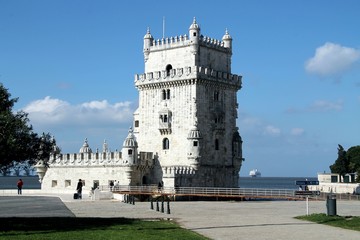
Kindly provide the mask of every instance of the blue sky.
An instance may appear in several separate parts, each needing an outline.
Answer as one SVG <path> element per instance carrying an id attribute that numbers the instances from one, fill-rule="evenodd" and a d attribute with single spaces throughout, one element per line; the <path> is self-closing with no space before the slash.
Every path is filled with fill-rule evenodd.
<path id="1" fill-rule="evenodd" d="M 126 1 L 56 0 L 50 1 L 0 0 L 0 80 L 13 96 L 20 98 L 14 109 L 27 111 L 35 132 L 49 132 L 54 135 L 63 152 L 78 152 L 86 137 L 93 150 L 102 146 L 102 142 L 106 139 L 111 150 L 120 149 L 132 121 L 132 114 L 138 104 L 138 93 L 134 86 L 134 74 L 144 72 L 144 65 L 142 49 L 144 36 L 148 26 L 155 39 L 163 36 L 163 20 L 165 16 L 165 37 L 187 34 L 194 16 L 200 25 L 202 34 L 220 40 L 227 28 L 233 39 L 232 73 L 243 75 L 243 87 L 238 94 L 239 111 L 237 124 L 243 139 L 243 153 L 246 160 L 239 174 L 246 177 L 251 169 L 258 168 L 264 176 L 316 176 L 317 172 L 329 171 L 329 167 L 337 157 L 337 145 L 341 144 L 346 149 L 360 144 L 360 14 L 360 2 L 348 0 L 287 1 L 275 0 L 181 1 Z"/>

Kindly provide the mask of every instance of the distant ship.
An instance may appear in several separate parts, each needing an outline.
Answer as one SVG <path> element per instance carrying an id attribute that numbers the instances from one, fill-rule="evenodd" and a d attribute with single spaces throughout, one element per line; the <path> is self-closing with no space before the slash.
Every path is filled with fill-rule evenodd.
<path id="1" fill-rule="evenodd" d="M 258 169 L 254 169 L 249 172 L 249 176 L 254 177 L 261 177 L 261 173 L 262 172 L 258 171 Z"/>

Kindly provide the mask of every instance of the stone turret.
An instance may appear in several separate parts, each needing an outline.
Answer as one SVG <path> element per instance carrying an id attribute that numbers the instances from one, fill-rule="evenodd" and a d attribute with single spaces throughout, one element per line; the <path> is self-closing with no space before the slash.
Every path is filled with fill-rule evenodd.
<path id="1" fill-rule="evenodd" d="M 92 151 L 90 147 L 89 146 L 87 138 L 85 138 L 83 146 L 80 148 L 79 153 L 92 153 Z"/>
<path id="2" fill-rule="evenodd" d="M 193 23 L 190 25 L 189 30 L 189 36 L 190 44 L 192 44 L 193 45 L 192 50 L 193 54 L 197 54 L 198 48 L 199 39 L 200 35 L 200 28 L 196 21 L 196 19 L 194 16 Z"/>
<path id="3" fill-rule="evenodd" d="M 200 131 L 197 127 L 196 125 L 189 131 L 188 138 L 187 136 L 189 146 L 188 151 L 188 158 L 191 164 L 190 164 L 193 169 L 196 170 L 197 170 L 200 164 L 200 162 L 201 154 L 200 156 L 201 150 L 201 142 L 202 136 Z"/>
<path id="4" fill-rule="evenodd" d="M 143 45 L 144 61 L 146 62 L 148 60 L 150 52 L 150 48 L 153 44 L 153 40 L 154 40 L 150 32 L 150 30 L 148 27 L 146 35 L 144 37 L 144 47 Z"/>
<path id="5" fill-rule="evenodd" d="M 225 48 L 229 48 L 231 52 L 232 50 L 232 38 L 228 32 L 228 31 L 226 28 L 225 34 L 222 39 L 223 43 L 224 41 L 224 46 Z"/>
<path id="6" fill-rule="evenodd" d="M 132 128 L 130 128 L 129 131 L 129 133 L 123 144 L 122 149 L 122 159 L 130 165 L 138 164 L 137 163 L 137 152 L 138 144 L 134 135 L 133 132 Z"/>
<path id="7" fill-rule="evenodd" d="M 105 153 L 109 151 L 107 142 L 105 141 L 107 140 L 104 140 L 102 150 L 103 153 Z"/>

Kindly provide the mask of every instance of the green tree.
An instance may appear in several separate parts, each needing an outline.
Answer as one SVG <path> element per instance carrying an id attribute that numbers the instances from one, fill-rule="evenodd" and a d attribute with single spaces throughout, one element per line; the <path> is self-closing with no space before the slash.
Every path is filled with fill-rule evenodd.
<path id="1" fill-rule="evenodd" d="M 356 180 L 358 182 L 360 182 L 360 146 L 353 146 L 347 150 L 346 155 L 347 158 L 349 163 L 349 172 L 355 173 L 356 171 L 358 174 L 358 176 Z"/>
<path id="2" fill-rule="evenodd" d="M 0 85 L 0 170 L 3 174 L 7 174 L 14 162 L 20 163 L 28 160 L 30 164 L 34 164 L 39 160 L 43 160 L 46 164 L 50 155 L 54 150 L 57 142 L 48 134 L 43 133 L 41 137 L 33 131 L 32 125 L 29 124 L 28 114 L 22 111 L 14 112 L 13 111 L 14 104 L 18 101 L 18 98 L 11 98 L 11 95 L 1 82 Z"/>
<path id="3" fill-rule="evenodd" d="M 330 167 L 331 172 L 339 174 L 344 177 L 349 171 L 349 164 L 348 160 L 346 156 L 346 152 L 343 147 L 339 144 L 338 147 L 338 157 L 334 164 L 333 163 Z"/>

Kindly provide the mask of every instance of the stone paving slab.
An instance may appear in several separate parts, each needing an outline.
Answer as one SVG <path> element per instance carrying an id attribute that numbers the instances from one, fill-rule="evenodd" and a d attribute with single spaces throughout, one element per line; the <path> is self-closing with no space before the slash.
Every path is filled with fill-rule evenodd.
<path id="1" fill-rule="evenodd" d="M 4 218 L 5 217 L 75 217 L 75 214 L 71 212 L 61 200 L 59 197 L 39 196 L 0 196 L 0 217 Z"/>
<path id="2" fill-rule="evenodd" d="M 70 194 L 63 194 L 58 197 L 60 198 L 48 197 L 48 201 L 44 199 L 40 198 L 41 204 L 36 205 L 46 206 L 45 209 L 53 208 L 55 210 L 49 212 L 61 214 L 66 213 L 78 217 L 117 217 L 151 219 L 173 219 L 183 227 L 199 233 L 212 239 L 224 239 L 229 240 L 233 239 L 280 240 L 287 239 L 296 240 L 313 239 L 320 240 L 335 239 L 360 240 L 360 232 L 332 227 L 294 219 L 295 216 L 306 215 L 306 201 L 260 201 L 238 202 L 170 202 L 170 214 L 167 214 L 167 204 L 164 205 L 164 213 L 151 210 L 149 202 L 137 202 L 133 205 L 116 200 L 107 200 L 93 201 L 85 195 L 82 200 L 74 200 Z M 337 214 L 343 216 L 360 216 L 360 201 L 337 201 Z M 326 213 L 326 203 L 323 201 L 309 201 L 309 213 Z M 13 207 L 12 213 L 19 217 L 23 211 L 16 207 L 16 201 L 12 200 L 12 203 L 6 202 L 1 202 L 4 197 L 0 197 L 0 211 L 6 208 L 3 204 Z M 32 206 L 37 199 L 33 199 L 27 203 Z M 38 209 L 33 207 L 35 217 Z M 43 210 L 39 216 L 43 216 L 44 212 Z M 8 211 L 6 216 L 12 215 Z M 154 202 L 154 210 L 157 206 Z M 59 210 L 64 209 L 63 213 Z M 22 204 L 26 205 L 23 201 Z"/>
<path id="3" fill-rule="evenodd" d="M 264 201 L 242 202 L 170 202 L 170 214 L 167 214 L 167 209 L 165 204 L 163 213 L 151 210 L 149 202 L 136 202 L 134 205 L 116 201 L 99 201 L 85 204 L 78 202 L 71 201 L 65 203 L 72 212 L 77 216 L 117 217 L 138 218 L 143 218 L 147 219 L 156 218 L 172 219 L 179 223 L 183 227 L 197 232 L 212 239 L 222 239 L 226 240 L 249 239 L 293 240 L 316 239 L 343 239 L 360 240 L 360 232 L 332 227 L 294 219 L 295 216 L 306 215 L 306 201 Z M 348 201 L 337 202 L 338 208 L 338 214 L 345 216 L 360 216 L 360 202 Z M 323 201 L 309 202 L 309 213 L 326 213 L 326 203 Z"/>

